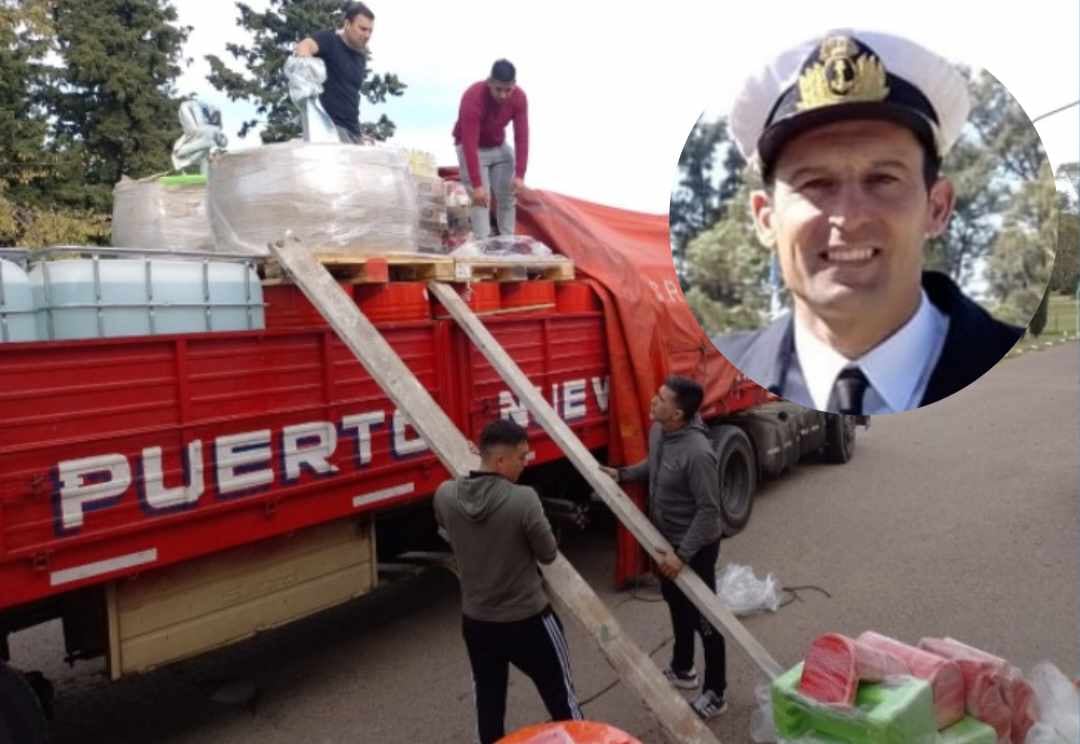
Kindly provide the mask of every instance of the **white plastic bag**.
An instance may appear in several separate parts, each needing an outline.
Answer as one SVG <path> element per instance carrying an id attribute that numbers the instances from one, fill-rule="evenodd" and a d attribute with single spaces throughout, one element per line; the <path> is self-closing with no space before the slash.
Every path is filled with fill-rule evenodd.
<path id="1" fill-rule="evenodd" d="M 1074 744 L 1080 740 L 1080 698 L 1073 683 L 1051 663 L 1043 662 L 1035 666 L 1029 678 L 1034 691 L 1038 712 L 1038 721 L 1027 733 L 1025 744 Z"/>
<path id="2" fill-rule="evenodd" d="M 508 259 L 537 258 L 546 258 L 553 255 L 551 249 L 544 244 L 530 237 L 521 235 L 494 236 L 480 240 L 472 240 L 463 244 L 452 252 L 452 257 L 459 258 Z"/>
<path id="3" fill-rule="evenodd" d="M 780 605 L 780 585 L 771 573 L 763 580 L 758 580 L 749 566 L 734 564 L 728 564 L 721 575 L 717 578 L 717 592 L 722 603 L 736 615 L 745 615 L 767 610 L 774 612 L 778 610 Z"/>

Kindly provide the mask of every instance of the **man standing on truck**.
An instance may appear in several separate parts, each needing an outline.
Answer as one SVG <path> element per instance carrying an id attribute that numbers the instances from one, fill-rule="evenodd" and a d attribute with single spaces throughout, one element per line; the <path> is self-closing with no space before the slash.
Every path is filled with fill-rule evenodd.
<path id="1" fill-rule="evenodd" d="M 490 236 L 490 204 L 492 195 L 497 205 L 496 218 L 499 234 L 505 236 L 514 235 L 516 216 L 515 194 L 524 188 L 524 177 L 527 164 L 529 143 L 527 101 L 524 91 L 516 85 L 516 69 L 506 58 L 495 61 L 487 80 L 475 83 L 466 90 L 461 99 L 458 118 L 453 130 L 461 178 L 470 195 L 473 205 L 470 215 L 473 233 L 478 240 Z M 505 128 L 511 121 L 514 128 L 514 148 L 505 143 Z"/>
<path id="2" fill-rule="evenodd" d="M 492 743 L 503 737 L 509 665 L 514 665 L 533 680 L 553 721 L 582 719 L 574 689 L 563 628 L 544 591 L 537 561 L 550 564 L 557 556 L 557 542 L 535 490 L 515 483 L 524 469 L 529 452 L 527 432 L 511 420 L 496 420 L 484 427 L 478 443 L 482 469 L 440 485 L 434 497 L 435 517 L 451 546 L 459 571 L 462 596 L 462 630 L 473 674 L 480 744 Z"/>
<path id="3" fill-rule="evenodd" d="M 318 99 L 334 124 L 343 143 L 359 144 L 363 141 L 359 120 L 360 89 L 366 75 L 366 69 L 369 53 L 367 45 L 373 30 L 374 14 L 363 2 L 352 2 L 345 8 L 342 27 L 336 31 L 324 30 L 304 39 L 295 47 L 294 54 L 300 57 L 319 57 L 324 61 L 326 68 L 326 79 L 323 91 Z"/>
<path id="4" fill-rule="evenodd" d="M 740 149 L 761 174 L 764 186 L 749 198 L 759 241 L 774 249 L 794 308 L 763 330 L 716 337 L 713 342 L 734 365 L 760 385 L 796 403 L 822 410 L 859 415 L 897 412 L 936 402 L 975 381 L 1007 353 L 1024 331 L 998 321 L 965 295 L 947 275 L 923 270 L 925 242 L 944 233 L 956 198 L 952 184 L 938 173 L 943 158 L 959 136 L 970 109 L 966 80 L 948 61 L 906 39 L 879 33 L 836 31 L 786 51 L 745 82 L 730 115 L 731 130 Z"/>
<path id="5" fill-rule="evenodd" d="M 695 631 L 702 637 L 705 665 L 704 683 L 701 692 L 690 704 L 703 719 L 714 718 L 726 711 L 726 641 L 673 581 L 686 564 L 710 587 L 715 587 L 715 574 L 722 532 L 718 463 L 704 424 L 698 413 L 705 392 L 698 383 L 685 377 L 669 376 L 651 401 L 650 413 L 654 423 L 649 431 L 648 458 L 634 465 L 617 469 L 601 466 L 603 471 L 618 482 L 649 480 L 649 518 L 675 550 L 663 555 L 659 565 L 661 593 L 669 608 L 674 632 L 674 645 L 671 664 L 663 673 L 675 687 L 696 690 L 699 676 L 694 668 Z"/>

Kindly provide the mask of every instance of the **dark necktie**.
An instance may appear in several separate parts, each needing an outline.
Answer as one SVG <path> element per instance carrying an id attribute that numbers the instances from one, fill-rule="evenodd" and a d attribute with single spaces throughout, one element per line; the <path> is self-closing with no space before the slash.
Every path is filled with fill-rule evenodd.
<path id="1" fill-rule="evenodd" d="M 834 385 L 838 413 L 859 416 L 863 415 L 863 398 L 869 383 L 862 371 L 857 368 L 846 368 L 840 372 Z"/>

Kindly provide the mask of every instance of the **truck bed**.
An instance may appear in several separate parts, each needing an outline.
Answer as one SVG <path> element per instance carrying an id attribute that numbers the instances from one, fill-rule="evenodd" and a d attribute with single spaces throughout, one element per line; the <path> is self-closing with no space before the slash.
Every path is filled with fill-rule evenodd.
<path id="1" fill-rule="evenodd" d="M 268 309 L 268 330 L 4 345 L 0 358 L 0 610 L 351 515 L 428 499 L 447 472 L 335 335 L 311 314 L 275 315 Z M 485 318 L 486 325 L 591 450 L 609 443 L 608 396 L 610 375 L 603 312 L 549 312 Z M 528 416 L 492 369 L 451 320 L 381 323 L 380 330 L 458 427 L 470 438 L 493 417 L 510 414 L 524 423 Z M 536 425 L 529 421 L 536 464 L 558 459 L 563 455 Z M 278 309 L 306 305 L 294 287 L 278 287 Z"/>

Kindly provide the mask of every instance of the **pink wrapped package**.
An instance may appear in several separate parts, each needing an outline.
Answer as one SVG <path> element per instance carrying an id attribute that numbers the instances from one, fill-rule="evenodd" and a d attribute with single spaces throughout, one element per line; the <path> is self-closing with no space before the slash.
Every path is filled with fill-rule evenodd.
<path id="1" fill-rule="evenodd" d="M 964 678 L 959 666 L 955 661 L 868 630 L 858 637 L 857 642 L 895 657 L 905 664 L 913 676 L 930 682 L 933 695 L 937 725 L 939 730 L 947 727 L 961 720 L 965 714 L 965 689 Z"/>
<path id="2" fill-rule="evenodd" d="M 829 633 L 821 636 L 814 641 L 806 656 L 800 683 L 800 691 L 806 696 L 823 703 L 851 706 L 854 702 L 860 681 L 878 682 L 889 676 L 910 674 L 908 668 L 896 657 L 837 633 Z"/>
<path id="3" fill-rule="evenodd" d="M 1028 731 L 1035 723 L 1034 693 L 1019 671 L 1004 659 L 951 638 L 924 638 L 919 642 L 919 647 L 955 661 L 960 665 L 968 691 L 967 700 L 968 713 L 993 727 L 1002 743 L 1023 744 Z"/>

